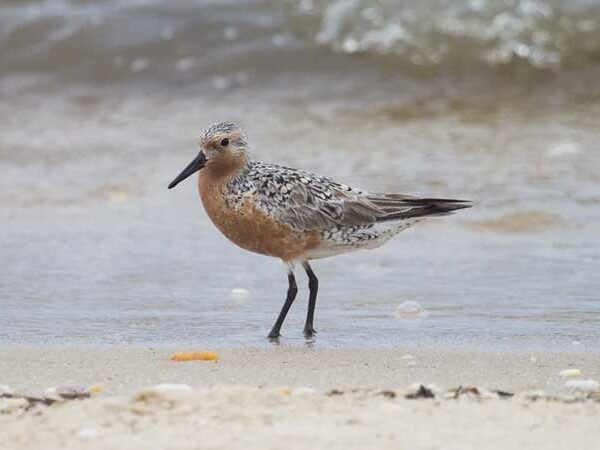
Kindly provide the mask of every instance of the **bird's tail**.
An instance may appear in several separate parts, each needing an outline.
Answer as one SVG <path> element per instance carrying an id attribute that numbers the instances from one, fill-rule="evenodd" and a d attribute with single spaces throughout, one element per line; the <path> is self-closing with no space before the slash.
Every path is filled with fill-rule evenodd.
<path id="1" fill-rule="evenodd" d="M 451 214 L 455 211 L 461 209 L 469 208 L 473 206 L 472 201 L 453 199 L 422 198 L 406 196 L 398 194 L 381 194 L 374 198 L 369 198 L 383 213 L 376 218 L 376 222 L 394 221 L 427 216 L 442 216 Z"/>

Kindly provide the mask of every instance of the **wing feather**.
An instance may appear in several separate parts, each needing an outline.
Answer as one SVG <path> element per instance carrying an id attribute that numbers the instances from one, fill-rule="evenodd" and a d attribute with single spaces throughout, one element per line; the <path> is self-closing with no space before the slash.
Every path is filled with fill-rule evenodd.
<path id="1" fill-rule="evenodd" d="M 461 200 L 422 198 L 399 194 L 377 193 L 364 192 L 310 172 L 261 163 L 257 163 L 255 179 L 255 191 L 260 207 L 280 220 L 298 229 L 308 231 L 325 231 L 340 227 L 366 227 L 377 222 L 405 220 L 414 217 L 449 214 L 454 210 L 471 207 L 470 202 Z"/>

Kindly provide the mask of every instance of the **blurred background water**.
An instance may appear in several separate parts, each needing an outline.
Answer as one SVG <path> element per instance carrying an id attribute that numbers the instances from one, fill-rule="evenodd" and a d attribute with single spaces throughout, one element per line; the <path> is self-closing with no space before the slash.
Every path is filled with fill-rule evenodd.
<path id="1" fill-rule="evenodd" d="M 247 129 L 255 158 L 312 170 L 363 188 L 475 200 L 478 207 L 414 227 L 381 249 L 315 262 L 314 267 L 322 282 L 316 315 L 317 346 L 412 346 L 498 349 L 531 348 L 597 350 L 600 339 L 600 0 L 295 0 L 133 1 L 129 0 L 33 1 L 0 0 L 0 345 L 261 345 L 284 299 L 287 282 L 282 263 L 237 249 L 213 228 L 202 209 L 193 181 L 167 192 L 166 185 L 197 152 L 196 141 L 203 128 L 216 121 L 232 118 Z M 301 333 L 308 294 L 302 274 L 300 294 L 284 327 L 284 345 L 305 345 Z M 396 307 L 406 301 L 418 301 L 430 314 L 421 318 L 396 318 Z M 231 295 L 234 287 L 249 291 L 243 299 Z"/>

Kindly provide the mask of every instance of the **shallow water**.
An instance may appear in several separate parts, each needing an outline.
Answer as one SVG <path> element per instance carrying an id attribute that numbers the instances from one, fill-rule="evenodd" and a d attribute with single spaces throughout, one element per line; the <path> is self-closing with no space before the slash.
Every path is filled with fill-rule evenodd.
<path id="1" fill-rule="evenodd" d="M 588 39 L 600 25 L 600 5 L 595 2 L 515 2 L 498 12 L 501 2 L 484 2 L 487 13 L 451 13 L 470 30 L 483 19 L 508 24 L 501 38 L 470 34 L 436 63 L 415 65 L 396 41 L 385 53 L 380 45 L 347 51 L 346 38 L 364 42 L 365 17 L 375 17 L 377 5 L 397 11 L 382 27 L 401 17 L 420 17 L 402 12 L 394 2 L 349 2 L 356 9 L 325 11 L 322 2 L 288 2 L 284 8 L 262 1 L 197 2 L 0 2 L 0 309 L 0 345 L 161 345 L 234 346 L 267 345 L 265 337 L 283 301 L 287 283 L 282 263 L 237 249 L 216 231 L 203 213 L 193 181 L 167 192 L 166 185 L 195 154 L 197 135 L 210 123 L 227 118 L 238 121 L 248 130 L 255 158 L 310 169 L 363 188 L 476 200 L 475 208 L 415 226 L 381 249 L 314 262 L 321 289 L 316 310 L 317 346 L 412 346 L 496 349 L 596 349 L 600 341 L 600 239 L 600 94 L 598 50 Z M 569 50 L 548 64 L 521 56 L 504 61 L 484 57 L 507 42 L 515 44 L 517 26 L 508 17 L 526 21 L 519 28 L 525 37 L 536 31 L 549 33 L 546 48 Z M 299 270 L 300 293 L 284 327 L 282 345 L 306 345 L 301 334 L 308 292 Z M 395 308 L 404 301 L 417 301 L 430 313 L 427 317 L 396 319 Z M 567 46 L 561 35 L 584 15 L 586 19 L 577 50 Z M 410 49 L 427 53 L 430 40 L 425 32 L 415 34 Z M 317 39 L 319 31 L 339 21 L 335 40 Z M 230 297 L 234 287 L 250 291 L 244 302 Z M 453 2 L 458 11 L 478 2 Z M 431 20 L 418 29 L 431 31 Z"/>

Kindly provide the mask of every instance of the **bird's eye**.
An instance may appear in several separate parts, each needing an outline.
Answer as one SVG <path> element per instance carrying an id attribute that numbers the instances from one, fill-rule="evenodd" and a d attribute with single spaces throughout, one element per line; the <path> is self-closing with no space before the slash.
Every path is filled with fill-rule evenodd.
<path id="1" fill-rule="evenodd" d="M 229 145 L 229 139 L 227 138 L 225 138 L 221 140 L 220 145 L 223 147 L 227 147 L 225 146 Z"/>

